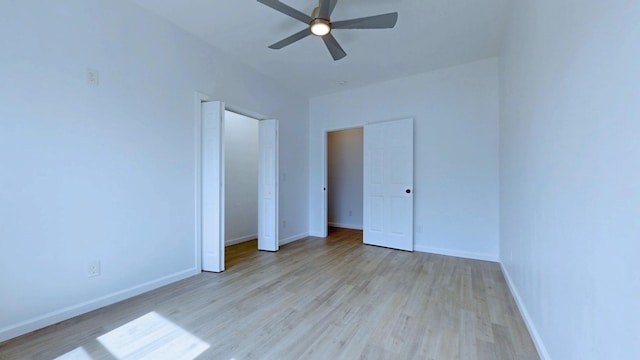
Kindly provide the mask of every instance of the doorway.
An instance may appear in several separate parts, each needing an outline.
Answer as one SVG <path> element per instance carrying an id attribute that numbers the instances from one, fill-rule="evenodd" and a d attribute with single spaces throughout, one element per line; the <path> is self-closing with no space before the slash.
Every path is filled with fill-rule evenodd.
<path id="1" fill-rule="evenodd" d="M 363 240 L 364 244 L 409 251 L 414 250 L 413 209 L 413 200 L 414 196 L 413 179 L 414 156 L 413 151 L 413 118 L 365 123 L 363 130 L 363 153 L 362 220 Z M 323 222 L 326 226 L 324 234 L 326 238 L 329 228 L 329 197 L 331 192 L 329 188 L 329 139 L 330 133 L 353 128 L 325 130 L 323 142 L 324 156 L 324 195 Z"/>
<path id="2" fill-rule="evenodd" d="M 196 92 L 196 191 L 195 195 L 196 205 L 196 267 L 204 271 L 220 272 L 225 270 L 225 242 L 226 236 L 225 187 L 225 123 L 226 110 L 258 120 L 258 240 L 258 249 L 268 251 L 277 251 L 279 247 L 278 240 L 278 184 L 277 180 L 278 168 L 278 157 L 277 120 L 264 117 L 248 111 L 226 106 L 223 102 L 212 101 L 205 95 Z"/>
<path id="3" fill-rule="evenodd" d="M 327 132 L 327 214 L 329 233 L 335 228 L 363 230 L 363 168 L 364 164 L 363 141 L 364 131 L 362 127 L 343 130 Z"/>

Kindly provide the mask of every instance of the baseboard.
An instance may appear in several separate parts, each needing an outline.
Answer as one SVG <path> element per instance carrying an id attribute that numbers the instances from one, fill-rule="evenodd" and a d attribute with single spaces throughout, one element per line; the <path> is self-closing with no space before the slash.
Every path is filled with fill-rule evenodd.
<path id="1" fill-rule="evenodd" d="M 281 239 L 280 238 L 279 244 L 280 246 L 296 241 L 300 240 L 309 236 L 309 234 L 307 233 L 302 233 L 287 238 Z"/>
<path id="2" fill-rule="evenodd" d="M 311 231 L 313 232 L 309 232 L 308 236 L 314 237 L 318 237 L 322 238 L 326 237 L 326 235 L 320 232 L 315 232 Z"/>
<path id="3" fill-rule="evenodd" d="M 457 257 L 470 259 L 477 260 L 495 262 L 499 262 L 499 258 L 494 255 L 479 253 L 467 252 L 445 249 L 431 247 L 427 246 L 417 245 L 414 246 L 414 250 L 419 252 L 430 253 L 441 255 Z"/>
<path id="4" fill-rule="evenodd" d="M 551 359 L 541 338 L 517 290 L 510 277 L 508 272 L 502 263 L 500 261 L 500 266 L 510 291 L 524 320 L 526 326 L 532 338 L 541 360 L 549 360 Z"/>
<path id="5" fill-rule="evenodd" d="M 8 340 L 71 318 L 121 301 L 164 286 L 187 278 L 195 275 L 200 272 L 195 269 L 189 269 L 142 284 L 82 303 L 68 307 L 0 329 L 0 342 Z"/>
<path id="6" fill-rule="evenodd" d="M 225 242 L 225 247 L 228 246 L 239 244 L 247 241 L 254 240 L 258 238 L 258 234 L 254 234 L 250 235 L 233 239 L 229 240 Z"/>
<path id="7" fill-rule="evenodd" d="M 359 230 L 363 230 L 363 229 L 362 225 L 353 225 L 349 224 L 337 223 L 330 222 L 329 221 L 328 226 L 333 227 L 350 229 Z"/>

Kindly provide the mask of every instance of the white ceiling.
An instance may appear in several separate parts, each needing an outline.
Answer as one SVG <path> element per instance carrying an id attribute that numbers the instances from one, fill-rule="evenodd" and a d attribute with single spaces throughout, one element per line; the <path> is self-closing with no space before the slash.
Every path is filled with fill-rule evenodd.
<path id="1" fill-rule="evenodd" d="M 268 46 L 305 28 L 304 24 L 253 0 L 134 0 L 139 4 L 157 13 L 208 43 L 303 95 L 315 96 L 370 84 L 490 57 L 498 56 L 506 19 L 507 0 L 339 0 L 331 19 L 335 21 L 397 11 L 400 15 L 395 29 L 373 30 L 337 30 L 332 32 L 348 55 L 344 59 L 334 62 L 321 39 L 311 36 L 280 50 L 271 50 Z M 317 0 L 281 0 L 286 4 L 308 14 L 317 6 Z"/>

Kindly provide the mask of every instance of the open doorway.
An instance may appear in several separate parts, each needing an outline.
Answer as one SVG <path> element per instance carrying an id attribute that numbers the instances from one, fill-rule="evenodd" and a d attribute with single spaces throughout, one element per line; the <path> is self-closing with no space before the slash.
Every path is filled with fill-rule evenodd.
<path id="1" fill-rule="evenodd" d="M 225 110 L 224 144 L 225 168 L 225 196 L 225 217 L 225 268 L 230 268 L 245 259 L 254 255 L 258 250 L 258 214 L 259 126 L 259 120 L 250 117 Z"/>
<path id="2" fill-rule="evenodd" d="M 324 192 L 323 221 L 327 226 L 322 236 L 326 236 L 331 224 L 342 226 L 354 226 L 349 217 L 349 210 L 353 218 L 355 209 L 362 209 L 362 226 L 364 244 L 408 251 L 413 251 L 413 200 L 414 194 L 413 179 L 414 156 L 413 151 L 413 118 L 366 123 L 363 127 L 362 144 L 362 170 L 362 205 L 351 209 L 335 206 L 335 200 L 342 201 L 354 195 L 348 191 L 340 191 L 340 186 L 330 185 L 330 177 L 335 181 L 336 175 L 329 168 L 330 158 L 348 170 L 343 154 L 337 155 L 329 147 L 331 133 L 340 133 L 343 129 L 325 130 L 324 146 Z M 329 197 L 333 199 L 332 219 L 329 218 Z M 346 212 L 347 222 L 342 224 Z M 335 211 L 341 211 L 341 215 L 336 216 Z M 345 143 L 351 145 L 353 140 Z"/>
<path id="3" fill-rule="evenodd" d="M 219 101 L 210 101 L 206 95 L 196 93 L 196 172 L 195 201 L 196 221 L 195 225 L 196 235 L 196 267 L 203 271 L 220 272 L 225 271 L 225 182 L 225 118 L 226 110 L 258 120 L 258 155 L 258 249 L 265 251 L 279 251 L 278 222 L 278 183 L 277 179 L 278 169 L 278 121 L 243 110 L 226 107 L 224 103 Z"/>
<path id="4" fill-rule="evenodd" d="M 327 222 L 329 235 L 339 229 L 350 229 L 363 231 L 363 168 L 364 164 L 363 149 L 363 127 L 327 132 Z"/>

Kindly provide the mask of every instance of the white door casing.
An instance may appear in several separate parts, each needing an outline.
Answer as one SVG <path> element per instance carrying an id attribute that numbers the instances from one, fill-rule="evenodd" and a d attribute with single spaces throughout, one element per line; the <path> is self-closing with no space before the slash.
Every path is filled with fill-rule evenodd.
<path id="1" fill-rule="evenodd" d="M 201 233 L 202 241 L 202 271 L 222 272 L 225 268 L 224 249 L 224 178 L 224 103 L 216 101 L 202 103 L 202 134 L 201 173 L 202 219 L 201 223 L 202 229 Z"/>
<path id="2" fill-rule="evenodd" d="M 363 236 L 365 244 L 380 246 L 409 251 L 413 251 L 413 127 L 413 119 L 399 120 L 369 124 L 364 126 L 364 165 Z"/>
<path id="3" fill-rule="evenodd" d="M 258 215 L 258 249 L 268 251 L 278 251 L 279 247 L 278 234 L 278 155 L 277 120 L 261 120 L 259 124 L 259 182 L 258 191 L 259 199 L 258 204 L 259 208 Z"/>

